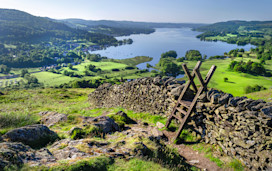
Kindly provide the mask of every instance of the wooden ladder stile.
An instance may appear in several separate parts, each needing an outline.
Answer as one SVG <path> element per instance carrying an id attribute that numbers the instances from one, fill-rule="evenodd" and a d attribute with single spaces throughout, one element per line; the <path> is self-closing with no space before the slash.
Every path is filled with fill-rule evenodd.
<path id="1" fill-rule="evenodd" d="M 202 63 L 201 61 L 198 61 L 191 75 L 185 63 L 182 66 L 185 73 L 188 78 L 188 80 L 179 97 L 166 123 L 166 128 L 170 128 L 169 127 L 173 119 L 178 119 L 180 123 L 180 125 L 178 131 L 176 132 L 172 141 L 176 140 L 180 135 L 189 117 L 195 108 L 197 101 L 198 97 L 200 96 L 202 92 L 207 90 L 207 85 L 209 82 L 216 69 L 215 65 L 212 66 L 209 71 L 204 80 L 203 79 L 201 75 L 199 70 Z M 195 93 L 194 98 L 191 100 L 185 99 L 185 95 L 188 90 L 189 91 L 191 84 Z M 197 77 L 200 83 L 200 87 L 198 89 L 195 84 L 194 79 L 195 77 Z M 182 116 L 184 117 L 177 115 L 177 111 L 184 115 Z M 187 111 L 180 108 L 181 106 L 187 109 Z"/>

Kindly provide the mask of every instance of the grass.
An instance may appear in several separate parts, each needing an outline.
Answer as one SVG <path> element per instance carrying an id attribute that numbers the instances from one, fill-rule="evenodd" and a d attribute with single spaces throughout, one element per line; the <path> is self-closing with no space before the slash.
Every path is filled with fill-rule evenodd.
<path id="1" fill-rule="evenodd" d="M 41 72 L 32 74 L 33 75 L 38 79 L 40 83 L 43 83 L 46 87 L 51 86 L 59 85 L 65 83 L 69 83 L 67 82 L 72 81 L 77 79 L 79 78 L 73 77 L 65 76 L 61 74 L 57 74 L 49 72 Z"/>
<path id="2" fill-rule="evenodd" d="M 121 159 L 117 160 L 116 161 L 113 165 L 109 166 L 108 170 L 111 171 L 142 171 L 140 170 L 151 171 L 158 170 L 163 171 L 167 171 L 171 169 L 168 169 L 162 167 L 162 166 L 158 164 L 151 161 L 145 161 L 140 159 L 134 158 L 136 159 L 132 159 L 128 161 L 126 161 Z"/>
<path id="3" fill-rule="evenodd" d="M 201 67 L 200 69 L 201 73 L 204 78 L 206 74 L 212 65 L 216 65 L 218 67 L 217 68 L 208 86 L 208 87 L 213 88 L 219 89 L 225 92 L 233 94 L 235 96 L 242 96 L 246 95 L 244 92 L 244 88 L 248 85 L 254 85 L 257 83 L 264 86 L 264 87 L 269 88 L 272 86 L 271 81 L 272 83 L 272 78 L 270 77 L 256 76 L 244 73 L 233 72 L 233 71 L 228 70 L 228 66 L 232 60 L 229 58 L 225 59 L 223 59 L 207 60 L 203 62 Z M 186 61 L 188 65 L 188 68 L 193 69 L 196 63 L 196 61 Z M 265 68 L 269 70 L 272 70 L 272 61 L 267 61 Z M 258 61 L 257 59 L 247 58 L 243 58 L 245 62 L 249 60 Z M 224 82 L 224 77 L 228 78 L 228 82 Z M 242 58 L 237 58 L 234 60 L 241 60 Z"/>
<path id="4" fill-rule="evenodd" d="M 262 99 L 266 101 L 267 102 L 272 102 L 272 89 L 270 88 L 271 89 L 260 91 L 261 92 L 256 92 L 250 93 L 246 95 L 249 99 L 250 98 L 257 100 L 258 99 Z"/>
<path id="5" fill-rule="evenodd" d="M 133 58 L 121 59 L 117 59 L 113 60 L 130 66 L 135 66 L 141 63 L 148 62 L 152 60 L 153 58 L 146 56 L 137 56 Z"/>
<path id="6" fill-rule="evenodd" d="M 226 156 L 224 156 L 224 153 L 223 153 L 221 148 L 217 146 L 211 145 L 210 144 L 198 143 L 199 144 L 191 145 L 191 146 L 194 150 L 198 151 L 204 154 L 205 157 L 209 159 L 221 168 L 226 169 L 231 168 L 236 171 L 240 171 L 244 170 L 244 167 L 240 161 L 236 159 Z M 215 157 L 215 155 L 216 154 L 220 157 Z"/>
<path id="7" fill-rule="evenodd" d="M 35 90 L 21 90 L 5 92 L 5 95 L 0 96 L 0 110 L 1 124 L 0 131 L 3 129 L 9 129 L 35 123 L 40 119 L 38 113 L 42 111 L 55 111 L 61 113 L 71 114 L 92 115 L 93 111 L 88 110 L 89 104 L 87 101 L 87 95 L 93 91 L 93 89 L 40 89 Z M 1 122 L 3 118 L 7 123 Z"/>

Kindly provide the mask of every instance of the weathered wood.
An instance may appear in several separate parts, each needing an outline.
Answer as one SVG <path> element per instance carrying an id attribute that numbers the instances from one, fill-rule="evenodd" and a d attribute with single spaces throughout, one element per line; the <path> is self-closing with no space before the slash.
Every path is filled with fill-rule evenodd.
<path id="1" fill-rule="evenodd" d="M 177 119 L 180 121 L 180 125 L 178 130 L 175 135 L 172 141 L 176 140 L 180 135 L 189 117 L 195 108 L 195 106 L 197 102 L 198 97 L 200 96 L 202 92 L 207 90 L 207 85 L 209 82 L 216 69 L 216 65 L 213 65 L 207 74 L 204 81 L 200 73 L 199 69 L 202 63 L 203 62 L 199 61 L 198 62 L 193 70 L 192 74 L 191 75 L 185 63 L 182 66 L 184 71 L 188 78 L 188 80 L 184 88 L 179 97 L 177 102 L 174 107 L 166 123 L 166 128 L 170 127 L 171 122 L 173 119 Z M 189 90 L 191 84 L 196 93 L 192 101 L 185 100 L 183 99 L 186 92 L 187 91 Z M 194 79 L 195 77 L 197 77 L 200 83 L 200 87 L 198 89 L 195 84 Z M 182 106 L 187 108 L 189 110 L 185 111 L 178 107 L 179 105 L 183 105 Z M 177 115 L 176 112 L 178 111 L 185 116 L 182 117 Z"/>

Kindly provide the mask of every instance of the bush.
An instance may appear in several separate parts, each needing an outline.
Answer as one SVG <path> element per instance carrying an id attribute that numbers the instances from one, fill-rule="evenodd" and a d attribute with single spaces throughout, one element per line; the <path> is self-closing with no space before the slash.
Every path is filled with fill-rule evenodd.
<path id="1" fill-rule="evenodd" d="M 266 89 L 264 86 L 258 85 L 254 85 L 256 86 L 246 86 L 245 88 L 245 92 L 246 94 L 259 91 L 263 90 L 267 90 Z"/>
<path id="2" fill-rule="evenodd" d="M 117 72 L 121 70 L 115 68 L 111 70 Z"/>

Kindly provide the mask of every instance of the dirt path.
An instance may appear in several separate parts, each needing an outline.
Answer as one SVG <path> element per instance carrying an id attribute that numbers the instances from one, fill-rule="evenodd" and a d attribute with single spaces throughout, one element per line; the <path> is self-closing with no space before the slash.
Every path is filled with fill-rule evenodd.
<path id="1" fill-rule="evenodd" d="M 218 167 L 215 163 L 211 161 L 207 158 L 203 154 L 193 150 L 192 148 L 187 146 L 183 144 L 174 144 L 168 140 L 167 145 L 171 145 L 170 144 L 174 147 L 178 149 L 180 155 L 184 157 L 190 165 L 192 165 L 203 170 L 210 171 L 220 171 L 225 169 L 223 169 Z M 170 133 L 166 131 L 162 132 L 168 137 L 168 139 L 173 137 L 174 136 Z"/>

